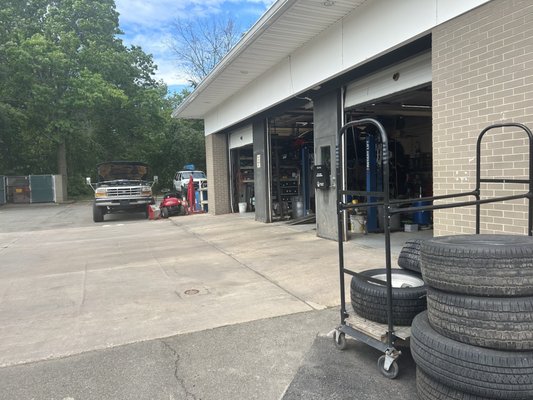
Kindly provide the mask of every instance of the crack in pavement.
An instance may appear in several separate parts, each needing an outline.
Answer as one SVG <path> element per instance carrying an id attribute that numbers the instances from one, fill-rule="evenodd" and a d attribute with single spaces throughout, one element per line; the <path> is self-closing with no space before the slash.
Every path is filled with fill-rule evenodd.
<path id="1" fill-rule="evenodd" d="M 161 339 L 161 342 L 165 348 L 167 348 L 173 355 L 175 360 L 174 365 L 175 366 L 174 371 L 174 376 L 179 388 L 181 388 L 185 394 L 185 399 L 197 400 L 197 397 L 191 392 L 187 389 L 185 383 L 183 379 L 179 377 L 178 373 L 180 357 L 177 351 L 168 343 Z"/>

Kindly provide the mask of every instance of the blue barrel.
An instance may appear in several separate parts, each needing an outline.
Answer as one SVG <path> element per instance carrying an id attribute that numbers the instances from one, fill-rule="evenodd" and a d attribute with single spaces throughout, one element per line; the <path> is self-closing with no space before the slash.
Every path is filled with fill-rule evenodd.
<path id="1" fill-rule="evenodd" d="M 413 220 L 414 223 L 420 225 L 429 225 L 430 223 L 430 211 L 418 211 L 414 213 Z M 431 202 L 427 201 L 418 201 L 413 203 L 413 207 L 418 207 L 422 206 L 431 205 Z"/>

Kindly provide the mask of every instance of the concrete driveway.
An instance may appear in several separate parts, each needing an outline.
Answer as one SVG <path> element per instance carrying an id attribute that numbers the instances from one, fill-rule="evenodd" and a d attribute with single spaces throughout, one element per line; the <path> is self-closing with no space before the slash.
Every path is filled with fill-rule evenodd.
<path id="1" fill-rule="evenodd" d="M 310 226 L 291 227 L 284 224 L 263 224 L 255 222 L 252 214 L 215 216 L 201 215 L 175 217 L 165 220 L 150 221 L 135 215 L 106 216 L 105 223 L 93 224 L 90 203 L 81 204 L 5 206 L 0 208 L 0 366 L 10 366 L 60 358 L 96 350 L 281 316 L 326 310 L 331 325 L 321 322 L 322 332 L 314 332 L 305 340 L 308 349 L 317 333 L 325 333 L 337 323 L 334 310 L 339 303 L 337 243 L 318 238 Z M 383 266 L 383 251 L 372 245 L 368 238 L 346 246 L 346 264 L 354 270 Z M 396 237 L 396 252 L 408 236 Z M 294 358 L 291 372 L 296 372 L 298 356 Z M 303 357 L 306 349 L 301 349 L 299 358 Z"/>

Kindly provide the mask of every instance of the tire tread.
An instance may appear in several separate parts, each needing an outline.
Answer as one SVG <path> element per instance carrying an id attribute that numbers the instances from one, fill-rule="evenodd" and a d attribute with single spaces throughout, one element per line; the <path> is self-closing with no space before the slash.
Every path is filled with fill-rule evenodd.
<path id="1" fill-rule="evenodd" d="M 357 314 L 371 321 L 382 323 L 387 323 L 387 303 L 386 286 L 382 286 L 370 283 L 362 277 L 357 276 L 353 276 L 351 282 L 350 290 L 352 307 Z M 420 287 L 402 288 L 393 288 L 393 323 L 396 325 L 407 326 L 411 324 L 413 319 L 417 314 L 426 309 L 426 285 Z M 384 273 L 385 269 L 375 269 L 361 272 L 360 274 L 369 276 Z M 418 275 L 411 272 L 399 269 L 394 269 L 392 273 L 408 275 Z"/>
<path id="2" fill-rule="evenodd" d="M 481 296 L 533 296 L 533 238 L 527 236 L 509 235 L 457 235 L 439 237 L 423 241 L 420 250 L 420 262 L 422 274 L 426 283 L 430 286 L 448 292 Z"/>
<path id="3" fill-rule="evenodd" d="M 469 394 L 505 400 L 509 399 L 518 400 L 533 398 L 533 352 L 515 352 L 485 349 L 455 341 L 439 334 L 431 327 L 426 312 L 420 314 L 414 319 L 411 330 L 411 352 L 418 367 L 425 373 L 444 385 Z"/>

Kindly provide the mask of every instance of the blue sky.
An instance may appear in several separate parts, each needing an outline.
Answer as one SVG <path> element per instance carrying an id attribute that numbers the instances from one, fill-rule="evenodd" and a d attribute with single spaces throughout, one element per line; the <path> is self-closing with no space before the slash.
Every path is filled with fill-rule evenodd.
<path id="1" fill-rule="evenodd" d="M 126 45 L 138 45 L 147 53 L 152 54 L 155 62 L 158 66 L 156 78 L 161 79 L 169 86 L 170 91 L 179 90 L 186 85 L 185 77 L 178 69 L 175 58 L 167 45 L 172 35 L 171 26 L 176 19 L 195 18 L 214 18 L 218 16 L 230 15 L 242 29 L 247 30 L 261 17 L 274 1 L 270 0 L 116 0 L 117 10 L 120 14 L 120 27 L 124 33 L 122 37 Z"/>

